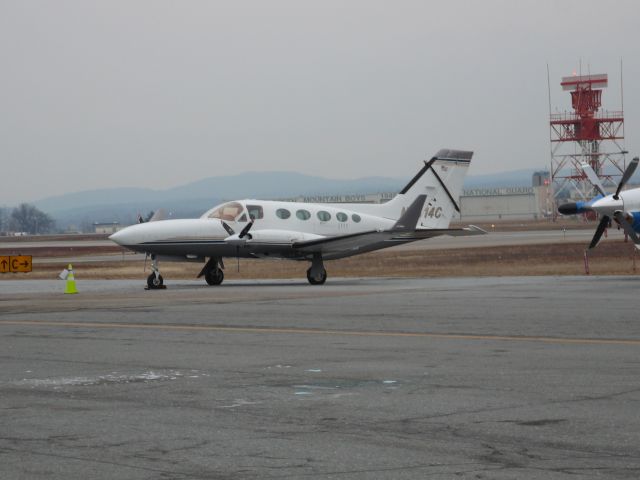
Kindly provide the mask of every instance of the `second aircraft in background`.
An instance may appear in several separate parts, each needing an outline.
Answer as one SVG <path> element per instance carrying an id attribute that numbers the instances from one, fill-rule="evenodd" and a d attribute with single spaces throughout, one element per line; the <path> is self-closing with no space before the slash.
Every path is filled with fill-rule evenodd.
<path id="1" fill-rule="evenodd" d="M 640 187 L 623 191 L 622 189 L 633 175 L 639 163 L 639 158 L 635 157 L 628 165 L 618 185 L 615 193 L 607 194 L 598 177 L 590 165 L 586 164 L 581 165 L 582 170 L 599 194 L 592 200 L 580 202 L 569 202 L 558 207 L 559 214 L 568 215 L 573 215 L 591 211 L 596 212 L 601 218 L 593 238 L 588 248 L 593 249 L 599 242 L 606 228 L 610 226 L 612 219 L 621 226 L 634 243 L 636 248 L 640 250 L 640 239 L 638 235 L 640 231 Z"/>

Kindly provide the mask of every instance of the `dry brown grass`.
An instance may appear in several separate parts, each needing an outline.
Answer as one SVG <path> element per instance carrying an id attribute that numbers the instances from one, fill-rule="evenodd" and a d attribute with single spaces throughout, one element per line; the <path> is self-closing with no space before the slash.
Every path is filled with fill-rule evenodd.
<path id="1" fill-rule="evenodd" d="M 584 243 L 563 243 L 546 245 L 527 245 L 457 249 L 427 250 L 385 250 L 338 260 L 325 262 L 330 277 L 389 276 L 406 277 L 476 276 L 565 275 L 584 275 Z M 240 269 L 238 273 L 235 259 L 226 259 L 225 279 L 272 278 L 304 278 L 308 263 L 277 260 L 240 260 Z M 635 274 L 635 250 L 631 244 L 625 244 L 619 241 L 609 241 L 601 244 L 590 253 L 590 270 L 593 275 L 624 275 Z M 144 277 L 144 262 L 140 260 L 120 260 L 117 254 L 111 262 L 76 263 L 74 267 L 77 278 L 90 279 L 136 279 Z M 203 264 L 163 262 L 161 268 L 164 278 L 189 279 L 195 278 Z M 65 263 L 53 261 L 45 264 L 36 264 L 34 272 L 20 275 L 1 275 L 0 279 L 54 278 L 65 267 Z"/>

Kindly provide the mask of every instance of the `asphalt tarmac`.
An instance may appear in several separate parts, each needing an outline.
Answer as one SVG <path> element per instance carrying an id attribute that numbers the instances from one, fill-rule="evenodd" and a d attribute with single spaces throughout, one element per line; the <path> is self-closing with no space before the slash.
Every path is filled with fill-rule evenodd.
<path id="1" fill-rule="evenodd" d="M 241 479 L 288 478 L 369 479 L 519 479 L 638 478 L 640 471 L 640 324 L 637 313 L 638 277 L 581 277 L 445 278 L 441 279 L 331 278 L 322 288 L 299 281 L 238 281 L 211 288 L 194 281 L 172 281 L 164 291 L 143 291 L 143 281 L 78 281 L 79 295 L 62 295 L 63 281 L 2 281 L 0 289 L 0 479 Z"/>

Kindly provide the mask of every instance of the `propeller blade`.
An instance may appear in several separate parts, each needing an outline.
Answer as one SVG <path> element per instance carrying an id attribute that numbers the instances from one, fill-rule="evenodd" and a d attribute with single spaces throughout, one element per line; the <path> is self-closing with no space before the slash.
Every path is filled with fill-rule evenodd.
<path id="1" fill-rule="evenodd" d="M 640 243 L 640 239 L 630 223 L 626 219 L 624 214 L 620 211 L 616 211 L 614 214 L 614 217 L 618 223 L 622 226 L 624 230 L 631 239 L 636 244 Z"/>
<path id="2" fill-rule="evenodd" d="M 234 230 L 226 223 L 227 222 L 221 221 L 221 223 L 223 227 L 227 232 L 229 235 L 233 235 L 235 234 Z"/>
<path id="3" fill-rule="evenodd" d="M 238 237 L 239 238 L 241 239 L 245 237 L 247 235 L 250 240 L 252 237 L 249 233 L 249 231 L 253 225 L 253 221 L 251 221 L 242 229 Z"/>
<path id="4" fill-rule="evenodd" d="M 588 248 L 593 249 L 598 243 L 603 234 L 605 229 L 607 228 L 610 221 L 609 217 L 605 215 L 602 217 L 600 222 L 597 228 L 593 238 Z"/>
<path id="5" fill-rule="evenodd" d="M 587 177 L 589 181 L 594 187 L 601 195 L 606 196 L 607 194 L 604 189 L 603 185 L 601 184 L 600 180 L 591 166 L 586 163 L 581 164 L 581 168 L 583 172 Z"/>
<path id="6" fill-rule="evenodd" d="M 614 199 L 618 200 L 620 191 L 628 181 L 634 173 L 637 167 L 639 162 L 639 157 L 634 157 L 627 167 L 617 188 L 616 192 L 613 197 Z"/>

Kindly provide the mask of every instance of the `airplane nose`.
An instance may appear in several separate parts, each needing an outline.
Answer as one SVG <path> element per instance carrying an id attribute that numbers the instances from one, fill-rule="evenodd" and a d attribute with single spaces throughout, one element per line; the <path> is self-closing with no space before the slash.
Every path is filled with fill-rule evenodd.
<path id="1" fill-rule="evenodd" d="M 108 237 L 108 239 L 116 243 L 121 245 L 121 231 L 119 231 L 112 234 Z"/>
<path id="2" fill-rule="evenodd" d="M 624 204 L 622 198 L 614 199 L 613 196 L 608 196 L 595 201 L 590 207 L 595 211 L 600 214 L 611 215 L 618 210 L 624 210 Z"/>
<path id="3" fill-rule="evenodd" d="M 130 244 L 131 236 L 128 231 L 127 233 L 128 227 L 114 233 L 108 237 L 110 240 L 122 246 Z"/>

